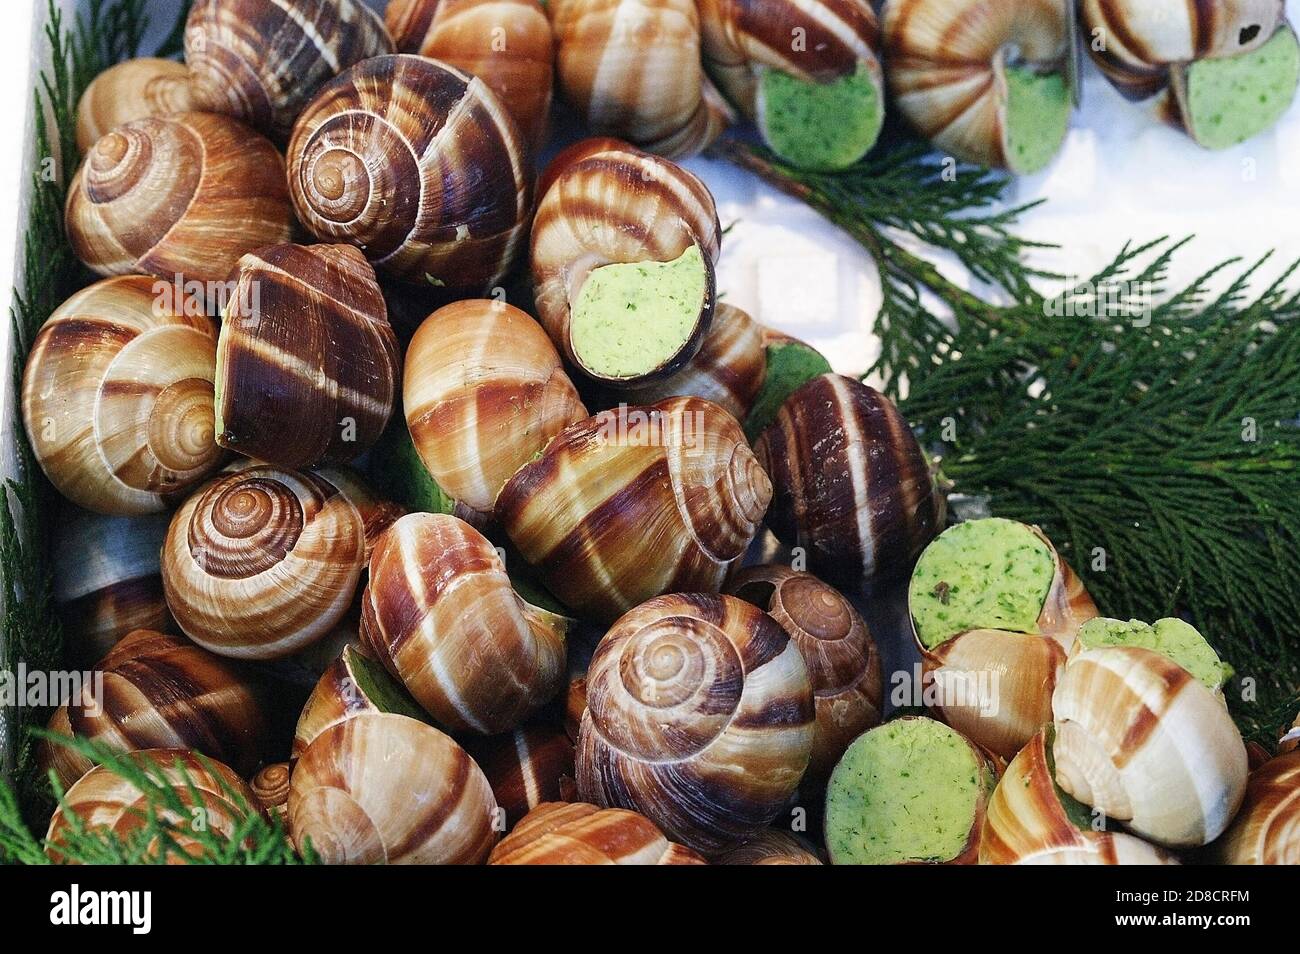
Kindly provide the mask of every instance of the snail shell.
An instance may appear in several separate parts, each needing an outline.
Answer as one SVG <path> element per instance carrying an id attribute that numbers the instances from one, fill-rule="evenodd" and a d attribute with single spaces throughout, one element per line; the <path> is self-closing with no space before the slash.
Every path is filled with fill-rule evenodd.
<path id="1" fill-rule="evenodd" d="M 1039 731 L 1011 762 L 989 800 L 979 847 L 980 864 L 1087 864 L 1110 865 L 1141 864 L 1177 864 L 1177 860 L 1167 852 L 1123 832 L 1093 829 L 1091 814 L 1072 800 L 1069 808 L 1054 780 L 1048 750 L 1049 730 Z"/>
<path id="2" fill-rule="evenodd" d="M 1251 774 L 1241 810 L 1223 838 L 1215 847 L 1219 860 L 1227 864 L 1300 865 L 1300 752 L 1274 757 Z"/>
<path id="3" fill-rule="evenodd" d="M 1300 714 L 1298 714 L 1294 724 L 1288 729 L 1284 729 L 1278 747 L 1278 754 L 1283 754 L 1297 750 L 1300 746 Z"/>
<path id="4" fill-rule="evenodd" d="M 734 597 L 701 594 L 662 596 L 643 604 L 616 621 L 598 647 L 587 675 L 587 702 L 577 748 L 578 791 L 583 800 L 604 806 L 629 808 L 644 814 L 671 838 L 706 854 L 724 849 L 768 826 L 796 790 L 808 764 L 815 730 L 812 688 L 800 650 L 769 615 Z"/>
<path id="5" fill-rule="evenodd" d="M 234 665 L 180 638 L 140 629 L 123 638 L 95 668 L 102 676 L 102 696 L 93 682 L 84 685 L 79 696 L 55 712 L 50 731 L 96 740 L 114 751 L 128 752 L 159 748 L 192 748 L 249 774 L 259 765 L 267 743 L 267 716 L 262 689 Z M 44 744 L 44 760 L 66 787 L 90 770 L 93 764 L 74 750 L 53 742 Z"/>
<path id="6" fill-rule="evenodd" d="M 696 4 L 690 0 L 552 0 L 547 4 L 555 37 L 557 74 L 564 94 L 593 130 L 626 138 L 655 153 L 672 158 L 685 158 L 705 149 L 734 119 L 728 106 L 704 74 L 700 55 L 700 24 Z"/>
<path id="7" fill-rule="evenodd" d="M 753 450 L 772 481 L 773 496 L 767 524 L 784 544 L 805 549 L 811 569 L 827 579 L 848 586 L 906 575 L 918 554 L 943 525 L 946 506 L 918 442 L 896 407 L 880 393 L 847 377 L 827 373 L 798 388 L 782 406 L 774 423 L 761 435 Z"/>
<path id="8" fill-rule="evenodd" d="M 722 853 L 715 859 L 715 863 L 723 865 L 822 865 L 821 861 L 816 854 L 805 842 L 789 833 L 774 829 L 764 829 L 746 842 Z"/>
<path id="9" fill-rule="evenodd" d="M 251 780 L 250 786 L 257 803 L 269 816 L 283 820 L 285 815 L 290 785 L 291 768 L 289 763 L 273 763 L 262 768 Z"/>
<path id="10" fill-rule="evenodd" d="M 428 722 L 427 715 L 399 684 L 393 681 L 380 663 L 369 656 L 360 645 L 348 645 L 322 673 L 303 708 L 295 728 L 291 756 L 296 760 L 313 740 L 329 727 L 361 713 L 393 713 Z"/>
<path id="11" fill-rule="evenodd" d="M 64 507 L 55 535 L 54 552 L 59 554 L 54 573 L 54 595 L 67 647 L 75 661 L 91 665 L 103 658 L 120 639 L 138 629 L 166 631 L 172 626 L 163 591 L 159 554 L 171 517 L 163 514 L 140 517 L 117 517 L 100 515 L 70 506 Z"/>
<path id="12" fill-rule="evenodd" d="M 325 864 L 477 864 L 485 862 L 497 838 L 498 809 L 486 778 L 471 758 L 449 737 L 433 727 L 401 715 L 365 713 L 336 724 L 314 739 L 298 760 L 292 774 L 287 809 L 289 830 L 300 849 L 308 839 Z"/>
<path id="13" fill-rule="evenodd" d="M 669 842 L 653 822 L 634 812 L 615 808 L 602 809 L 590 804 L 549 802 L 535 807 L 493 851 L 488 862 L 493 865 L 701 865 L 708 862 L 691 849 Z"/>
<path id="14" fill-rule="evenodd" d="M 356 244 L 380 270 L 408 282 L 445 286 L 452 290 L 486 290 L 501 283 L 526 239 L 532 205 L 532 168 L 528 150 L 506 109 L 483 81 L 444 64 L 413 55 L 375 57 L 354 67 L 324 86 L 300 116 L 288 148 L 289 188 L 301 222 L 322 241 Z"/>
<path id="15" fill-rule="evenodd" d="M 217 442 L 257 460 L 296 470 L 328 461 L 349 462 L 377 442 L 394 410 L 399 372 L 398 346 L 373 269 L 357 249 L 347 246 L 298 246 L 285 243 L 242 257 L 223 321 L 218 351 Z"/>
<path id="16" fill-rule="evenodd" d="M 545 138 L 552 93 L 554 53 L 552 31 L 543 5 L 536 0 L 389 0 L 385 17 L 399 52 L 414 53 L 444 62 L 483 80 L 499 98 L 514 119 L 526 141 L 536 151 Z"/>
<path id="17" fill-rule="evenodd" d="M 135 515 L 165 512 L 174 500 L 220 465 L 223 453 L 213 440 L 213 381 L 215 373 L 216 328 L 208 318 L 162 307 L 151 278 L 129 277 L 99 282 L 73 296 L 54 312 L 38 334 L 26 363 L 22 387 L 22 410 L 30 443 L 40 466 L 59 492 L 82 507 L 104 514 Z"/>
<path id="18" fill-rule="evenodd" d="M 565 675 L 565 620 L 525 602 L 515 593 L 500 555 L 488 540 L 462 520 L 449 515 L 419 513 L 400 518 L 377 543 L 370 564 L 370 579 L 362 598 L 361 641 L 440 724 L 452 730 L 491 734 L 510 730 L 559 692 Z"/>
<path id="19" fill-rule="evenodd" d="M 118 63 L 98 75 L 86 88 L 78 105 L 76 134 L 78 149 L 84 154 L 101 138 L 119 126 L 135 120 L 151 117 L 163 117 L 194 110 L 194 104 L 189 70 L 182 64 L 160 58 L 137 58 Z"/>
<path id="20" fill-rule="evenodd" d="M 225 765 L 182 749 L 152 749 L 129 754 L 128 758 L 153 780 L 171 788 L 187 811 L 182 815 L 163 805 L 155 810 L 180 852 L 195 856 L 203 854 L 204 844 L 191 833 L 190 826 L 200 813 L 207 830 L 220 841 L 234 839 L 250 814 L 259 811 L 255 795 L 241 777 Z M 83 829 L 125 839 L 138 838 L 150 811 L 150 802 L 134 783 L 102 765 L 93 768 L 67 790 L 52 818 L 47 833 L 46 853 L 55 862 L 66 862 L 59 847 L 73 825 L 68 816 L 74 815 Z M 167 844 L 157 839 L 148 845 L 144 856 L 171 864 L 187 863 Z"/>
<path id="21" fill-rule="evenodd" d="M 562 729 L 539 722 L 520 727 L 510 733 L 472 742 L 468 750 L 488 779 L 497 802 L 504 812 L 507 826 L 513 828 L 531 811 L 543 803 L 564 801 L 574 788 L 575 762 L 575 747 Z"/>
<path id="22" fill-rule="evenodd" d="M 482 514 L 490 514 L 500 489 L 562 429 L 589 416 L 547 335 L 530 316 L 505 302 L 469 299 L 437 310 L 419 327 L 407 352 L 403 403 L 414 446 L 437 485 L 461 503 Z"/>
<path id="23" fill-rule="evenodd" d="M 875 644 L 863 618 L 841 594 L 814 576 L 775 565 L 744 569 L 728 587 L 728 592 L 763 609 L 779 623 L 799 649 L 807 665 L 814 692 L 816 728 L 809 772 L 826 776 L 854 738 L 881 721 L 883 698 L 881 670 Z"/>
<path id="24" fill-rule="evenodd" d="M 888 0 L 882 13 L 886 71 L 894 101 L 902 115 L 929 141 L 960 159 L 992 167 L 1015 168 L 1019 160 L 1008 145 L 1008 69 L 1013 59 L 1024 62 L 1034 72 L 1063 69 L 1068 50 L 1067 13 L 1065 0 L 1022 0 L 1013 4 L 995 0 Z"/>
<path id="25" fill-rule="evenodd" d="M 323 83 L 361 60 L 393 52 L 393 44 L 381 19 L 360 0 L 198 0 L 191 10 L 185 30 L 185 59 L 193 76 L 193 96 L 200 109 L 237 117 L 282 142 L 308 100 Z"/>
<path id="26" fill-rule="evenodd" d="M 162 572 L 168 605 L 179 626 L 193 641 L 218 654 L 237 658 L 272 659 L 289 655 L 331 632 L 352 604 L 370 544 L 395 516 L 391 507 L 370 497 L 355 478 L 341 471 L 294 472 L 263 465 L 252 465 L 213 481 L 190 497 L 174 516 L 162 553 Z"/>
<path id="27" fill-rule="evenodd" d="M 674 261 L 695 246 L 707 268 L 704 306 L 692 333 L 656 372 L 657 377 L 671 375 L 696 355 L 710 327 L 716 299 L 715 265 L 719 256 L 722 232 L 712 195 L 695 175 L 670 162 L 609 138 L 582 141 L 559 155 L 547 170 L 532 232 L 531 260 L 537 310 L 543 326 L 566 358 L 593 377 L 600 377 L 580 357 L 574 347 L 572 310 L 592 273 L 604 265 Z M 606 378 L 607 383 L 628 385 L 641 382 Z M 629 321 L 628 334 L 636 332 L 636 321 Z"/>
<path id="28" fill-rule="evenodd" d="M 1108 647 L 1080 652 L 1068 662 L 1053 694 L 1056 734 L 1053 746 L 1057 782 L 1069 794 L 1145 838 L 1173 848 L 1205 845 L 1223 832 L 1240 806 L 1246 785 L 1247 757 L 1243 742 L 1221 698 L 1185 670 L 1157 652 L 1131 647 Z"/>
<path id="29" fill-rule="evenodd" d="M 497 500 L 496 517 L 527 562 L 538 569 L 548 590 L 579 615 L 607 623 L 647 599 L 668 592 L 717 592 L 756 535 L 772 491 L 737 422 L 714 404 L 695 398 L 674 398 L 646 408 L 616 408 L 569 427 L 509 481 Z"/>
<path id="30" fill-rule="evenodd" d="M 118 127 L 95 143 L 72 181 L 65 212 L 67 236 L 77 257 L 99 275 L 151 274 L 161 278 L 223 283 L 244 253 L 289 240 L 295 226 L 281 157 L 273 144 L 232 118 L 202 113 L 186 113 L 175 116 L 144 118 Z"/>

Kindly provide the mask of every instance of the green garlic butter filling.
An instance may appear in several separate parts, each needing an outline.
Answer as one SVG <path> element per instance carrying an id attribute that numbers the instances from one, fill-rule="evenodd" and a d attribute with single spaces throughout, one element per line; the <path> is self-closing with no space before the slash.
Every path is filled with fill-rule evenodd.
<path id="1" fill-rule="evenodd" d="M 1201 60 L 1188 66 L 1186 72 L 1185 104 L 1190 132 L 1200 144 L 1211 149 L 1224 149 L 1244 142 L 1274 125 L 1289 108 L 1300 83 L 1300 45 L 1294 32 L 1285 26 L 1259 49 L 1231 57 Z"/>
<path id="2" fill-rule="evenodd" d="M 1041 74 L 1019 67 L 1008 67 L 1005 71 L 1007 90 L 1006 151 L 1009 166 L 1018 173 L 1034 173 L 1047 166 L 1060 149 L 1068 131 L 1069 118 L 1072 110 L 1072 97 L 1065 77 L 1061 73 Z"/>
<path id="3" fill-rule="evenodd" d="M 806 169 L 831 171 L 844 168 L 858 161 L 874 146 L 883 126 L 885 111 L 879 83 L 867 64 L 859 63 L 855 72 L 829 82 L 809 82 L 776 70 L 764 70 L 759 82 L 757 123 L 765 141 L 778 156 L 793 164 Z"/>
<path id="4" fill-rule="evenodd" d="M 1089 649 L 1107 646 L 1122 646 L 1142 648 L 1160 653 L 1188 671 L 1192 676 L 1212 690 L 1217 690 L 1231 673 L 1231 668 L 1221 661 L 1217 653 L 1194 627 L 1180 619 L 1166 618 L 1149 625 L 1137 620 L 1123 621 L 1099 617 L 1084 624 L 1077 637 L 1082 647 Z"/>

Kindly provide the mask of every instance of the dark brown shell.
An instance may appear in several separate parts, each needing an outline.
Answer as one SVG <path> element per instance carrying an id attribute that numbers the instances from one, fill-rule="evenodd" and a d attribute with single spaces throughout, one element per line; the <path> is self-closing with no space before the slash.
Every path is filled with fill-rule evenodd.
<path id="1" fill-rule="evenodd" d="M 488 862 L 493 865 L 706 865 L 704 858 L 689 848 L 669 842 L 653 823 L 635 812 L 612 808 L 602 809 L 590 804 L 551 802 L 536 806 L 493 851 Z"/>
<path id="2" fill-rule="evenodd" d="M 575 748 L 565 732 L 557 727 L 537 722 L 488 739 L 469 741 L 467 749 L 488 779 L 499 807 L 504 810 L 507 827 L 512 828 L 533 809 L 546 802 L 566 801 L 575 784 Z"/>

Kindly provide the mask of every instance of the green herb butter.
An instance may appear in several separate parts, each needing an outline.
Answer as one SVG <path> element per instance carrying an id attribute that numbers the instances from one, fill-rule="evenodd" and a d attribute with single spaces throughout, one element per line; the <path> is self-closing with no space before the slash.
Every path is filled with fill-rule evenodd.
<path id="1" fill-rule="evenodd" d="M 350 646 L 344 649 L 344 664 L 360 695 L 382 712 L 404 715 L 431 724 L 431 718 L 384 669 L 381 665 L 363 654 L 354 647 Z"/>
<path id="2" fill-rule="evenodd" d="M 1072 105 L 1072 99 L 1065 77 L 1060 74 L 1038 74 L 1024 68 L 1010 67 L 1005 70 L 1007 89 L 1007 113 L 1006 148 L 1009 165 L 1018 173 L 1031 173 L 1043 169 L 1058 152 L 1066 136 Z"/>
<path id="3" fill-rule="evenodd" d="M 766 371 L 763 385 L 745 422 L 746 435 L 752 443 L 773 422 L 780 408 L 791 394 L 806 382 L 832 371 L 830 364 L 822 354 L 810 346 L 798 341 L 784 341 L 767 346 L 766 351 Z"/>
<path id="4" fill-rule="evenodd" d="M 1194 677 L 1212 690 L 1219 689 L 1230 673 L 1230 667 L 1223 663 L 1215 651 L 1196 629 L 1180 619 L 1167 618 L 1150 625 L 1137 620 L 1124 621 L 1100 618 L 1087 622 L 1079 631 L 1078 638 L 1082 646 L 1089 649 L 1105 646 L 1125 646 L 1142 648 L 1158 652 L 1184 668 Z"/>
<path id="5" fill-rule="evenodd" d="M 1211 149 L 1223 149 L 1242 143 L 1274 125 L 1291 105 L 1300 79 L 1300 48 L 1295 33 L 1285 26 L 1259 49 L 1232 57 L 1202 60 L 1188 66 L 1186 78 L 1186 104 L 1190 129 L 1199 144 Z"/>
<path id="6" fill-rule="evenodd" d="M 884 110 L 878 81 L 866 64 L 860 63 L 854 73 L 823 83 L 805 81 L 776 70 L 765 70 L 760 80 L 757 122 L 766 142 L 777 155 L 795 165 L 812 170 L 833 170 L 845 168 L 861 159 L 874 146 L 883 125 Z"/>

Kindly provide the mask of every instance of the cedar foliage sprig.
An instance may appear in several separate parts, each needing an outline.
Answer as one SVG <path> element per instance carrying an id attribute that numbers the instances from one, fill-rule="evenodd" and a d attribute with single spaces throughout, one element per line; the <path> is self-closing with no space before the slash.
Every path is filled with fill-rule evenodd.
<path id="1" fill-rule="evenodd" d="M 1015 223 L 1027 207 L 1006 210 L 1000 202 L 1006 179 L 979 169 L 937 165 L 917 146 L 890 149 L 840 174 L 807 173 L 785 165 L 762 149 L 730 142 L 724 150 L 737 163 L 812 206 L 864 244 L 879 268 L 885 296 L 876 329 L 884 346 L 875 373 L 942 460 L 942 472 L 963 493 L 987 498 L 993 513 L 1042 525 L 1108 615 L 1149 620 L 1179 612 L 1190 616 L 1237 672 L 1227 695 L 1246 735 L 1272 746 L 1280 726 L 1294 716 L 1300 685 L 1300 496 L 1300 297 L 1289 288 L 1296 265 L 1270 284 L 1264 277 L 1268 259 L 1246 265 L 1231 259 L 1182 288 L 1170 288 L 1167 268 L 1187 240 L 1128 245 L 1097 275 L 1049 301 L 1036 288 L 1037 280 L 1053 277 L 1025 265 L 1023 255 L 1036 246 L 1015 236 Z M 925 255 L 948 251 L 992 291 L 985 299 L 953 283 Z"/>

